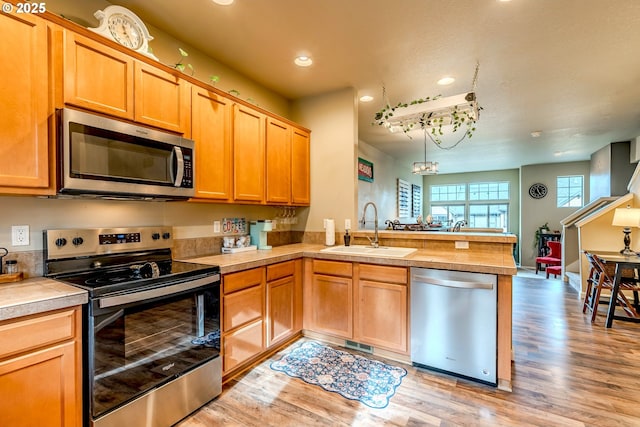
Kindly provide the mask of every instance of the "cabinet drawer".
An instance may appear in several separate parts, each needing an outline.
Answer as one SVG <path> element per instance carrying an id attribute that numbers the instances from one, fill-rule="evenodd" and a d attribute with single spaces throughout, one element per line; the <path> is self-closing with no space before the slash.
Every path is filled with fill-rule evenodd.
<path id="1" fill-rule="evenodd" d="M 269 282 L 281 278 L 293 275 L 295 270 L 295 261 L 287 261 L 267 266 L 267 281 Z"/>
<path id="2" fill-rule="evenodd" d="M 263 282 L 264 272 L 264 267 L 257 268 L 235 273 L 225 275 L 223 278 L 223 289 L 224 295 L 236 291 L 261 284 Z"/>
<path id="3" fill-rule="evenodd" d="M 361 264 L 359 268 L 359 275 L 360 279 L 386 283 L 407 284 L 408 280 L 408 273 L 406 267 L 399 267 L 365 264 Z"/>
<path id="4" fill-rule="evenodd" d="M 252 357 L 262 352 L 264 348 L 263 320 L 259 320 L 244 327 L 228 335 L 224 336 L 223 365 L 224 373 L 228 372 Z"/>
<path id="5" fill-rule="evenodd" d="M 352 263 L 348 262 L 333 261 L 319 260 L 313 260 L 313 272 L 315 273 L 331 275 L 335 276 L 352 277 Z"/>
<path id="6" fill-rule="evenodd" d="M 0 323 L 0 342 L 2 342 L 2 350 L 0 353 L 0 358 L 19 353 L 51 345 L 58 342 L 74 339 L 76 334 L 75 325 L 75 319 L 76 311 L 72 309 L 49 314 L 33 316 L 16 321 L 7 321 Z"/>
<path id="7" fill-rule="evenodd" d="M 223 297 L 224 304 L 223 315 L 223 331 L 229 331 L 239 326 L 257 319 L 262 318 L 263 314 L 264 290 L 264 286 L 256 286 L 252 288 L 245 289 Z"/>

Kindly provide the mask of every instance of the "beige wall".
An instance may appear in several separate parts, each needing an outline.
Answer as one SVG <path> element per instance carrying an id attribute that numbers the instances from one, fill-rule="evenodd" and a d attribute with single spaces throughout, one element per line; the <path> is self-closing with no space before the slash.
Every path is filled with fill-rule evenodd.
<path id="1" fill-rule="evenodd" d="M 521 218 L 520 229 L 521 243 L 520 248 L 521 252 L 520 257 L 521 266 L 535 266 L 536 248 L 534 247 L 535 233 L 536 229 L 547 222 L 551 231 L 563 229 L 559 222 L 580 208 L 557 208 L 556 180 L 558 176 L 573 175 L 582 175 L 584 179 L 584 205 L 589 202 L 589 179 L 590 161 L 582 162 L 573 162 L 530 165 L 522 166 L 520 170 L 521 192 Z M 548 195 L 541 199 L 533 199 L 528 194 L 529 187 L 535 183 L 544 183 L 548 189 Z"/>
<path id="2" fill-rule="evenodd" d="M 322 231 L 324 218 L 334 218 L 336 225 L 336 231 L 344 231 L 344 220 L 348 218 L 352 220 L 352 227 L 355 228 L 356 205 L 356 169 L 357 113 L 356 92 L 352 87 L 338 91 L 295 101 L 292 105 L 292 120 L 312 130 L 311 139 L 311 205 L 305 222 L 303 217 L 299 224 L 305 224 L 305 231 Z"/>
<path id="3" fill-rule="evenodd" d="M 362 216 L 364 205 L 368 202 L 374 202 L 378 210 L 379 227 L 384 228 L 384 221 L 398 219 L 397 206 L 397 179 L 399 178 L 414 184 L 423 186 L 422 176 L 412 174 L 411 169 L 412 164 L 405 164 L 364 142 L 359 140 L 358 147 L 358 156 L 374 164 L 374 182 L 357 180 L 358 200 L 357 212 L 358 218 Z M 370 229 L 374 227 L 373 220 L 373 214 L 370 209 L 367 213 L 367 222 L 365 228 Z M 403 218 L 402 223 L 414 222 L 415 218 Z M 353 224 L 353 229 L 362 228 L 361 224 Z M 423 201 L 424 199 L 424 187 L 423 189 Z"/>

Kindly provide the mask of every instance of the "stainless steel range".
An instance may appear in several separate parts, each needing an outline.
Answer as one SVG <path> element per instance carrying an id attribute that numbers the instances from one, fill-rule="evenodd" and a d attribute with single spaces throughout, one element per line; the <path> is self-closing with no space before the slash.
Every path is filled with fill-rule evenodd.
<path id="1" fill-rule="evenodd" d="M 172 232 L 171 227 L 138 227 L 134 228 L 45 230 L 44 235 L 45 276 L 88 290 L 89 302 L 84 309 L 83 342 L 84 357 L 83 370 L 84 426 L 170 426 L 221 393 L 220 325 L 220 267 L 175 261 L 171 260 Z"/>

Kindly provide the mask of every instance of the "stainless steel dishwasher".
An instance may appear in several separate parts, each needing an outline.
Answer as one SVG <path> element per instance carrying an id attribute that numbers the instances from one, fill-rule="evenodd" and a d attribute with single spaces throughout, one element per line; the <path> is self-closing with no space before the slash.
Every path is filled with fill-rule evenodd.
<path id="1" fill-rule="evenodd" d="M 414 366 L 425 368 L 452 374 L 495 386 L 497 382 L 497 275 L 419 268 L 413 267 L 411 271 L 411 360 Z"/>

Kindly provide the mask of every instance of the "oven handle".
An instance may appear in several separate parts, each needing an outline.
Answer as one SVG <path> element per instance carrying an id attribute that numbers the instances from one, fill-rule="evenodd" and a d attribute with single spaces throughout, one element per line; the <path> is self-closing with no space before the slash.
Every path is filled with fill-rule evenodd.
<path id="1" fill-rule="evenodd" d="M 220 280 L 220 275 L 216 274 L 203 278 L 168 286 L 113 296 L 109 296 L 98 299 L 99 307 L 104 308 L 112 307 L 146 300 L 171 295 L 201 287 L 205 285 L 212 284 Z"/>

